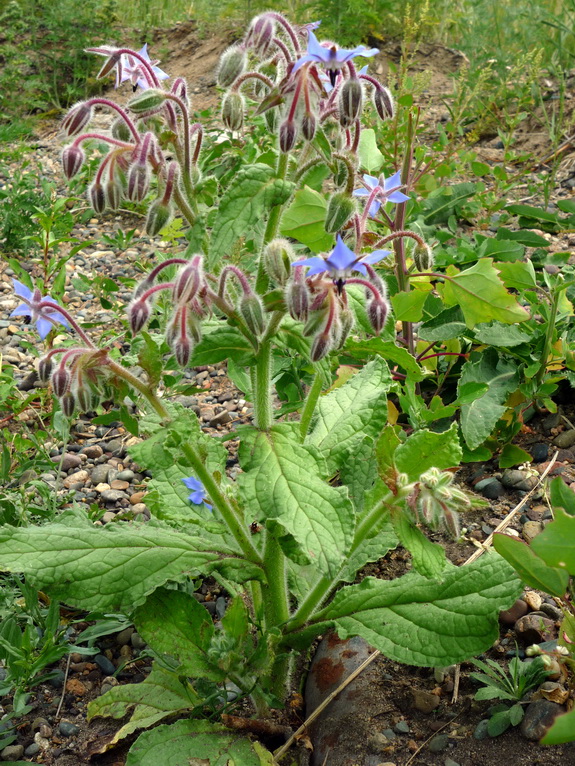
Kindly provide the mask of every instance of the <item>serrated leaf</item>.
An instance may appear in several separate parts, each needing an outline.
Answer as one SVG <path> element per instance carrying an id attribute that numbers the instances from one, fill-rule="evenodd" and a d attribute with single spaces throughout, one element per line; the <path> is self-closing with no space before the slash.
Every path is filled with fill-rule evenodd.
<path id="1" fill-rule="evenodd" d="M 514 568 L 518 574 L 529 587 L 541 590 L 553 596 L 564 597 L 569 579 L 569 573 L 564 569 L 550 566 L 524 542 L 506 535 L 498 533 L 493 537 L 493 544 L 498 553 L 504 557 Z"/>
<path id="2" fill-rule="evenodd" d="M 293 192 L 294 184 L 285 180 L 276 178 L 274 169 L 262 163 L 257 163 L 240 169 L 236 174 L 219 202 L 216 216 L 213 226 L 208 259 L 208 268 L 212 269 L 221 258 L 229 255 L 240 238 L 249 235 L 260 222 L 268 210 L 287 201 Z"/>
<path id="3" fill-rule="evenodd" d="M 214 724 L 204 720 L 181 720 L 169 725 L 163 725 L 141 735 L 132 747 L 126 760 L 126 766 L 200 766 L 267 766 L 273 763 L 270 753 L 257 743 L 253 743 L 245 737 L 238 736 L 237 732 L 230 731 L 220 724 Z"/>
<path id="4" fill-rule="evenodd" d="M 519 290 L 530 290 L 536 288 L 537 282 L 535 270 L 531 261 L 524 262 L 522 261 L 517 261 L 513 263 L 497 263 L 497 269 L 506 287 Z"/>
<path id="5" fill-rule="evenodd" d="M 283 214 L 280 225 L 281 235 L 295 239 L 305 245 L 314 253 L 324 252 L 332 249 L 334 242 L 333 236 L 325 231 L 325 222 L 327 207 L 327 203 L 323 195 L 306 186 L 295 193 L 293 202 Z"/>
<path id="6" fill-rule="evenodd" d="M 496 352 L 491 349 L 477 359 L 473 358 L 467 361 L 463 366 L 459 382 L 460 387 L 469 382 L 484 383 L 489 386 L 488 391 L 468 404 L 462 405 L 461 410 L 461 426 L 464 438 L 469 448 L 473 450 L 480 446 L 491 434 L 497 422 L 505 411 L 504 403 L 511 392 L 515 390 L 518 384 L 518 375 L 517 368 L 514 364 L 503 359 L 499 359 Z"/>
<path id="7" fill-rule="evenodd" d="M 533 551 L 537 554 L 550 566 L 565 570 L 571 575 L 575 575 L 575 516 L 569 515 L 559 506 L 555 510 L 554 519 L 533 541 L 531 545 Z"/>
<path id="8" fill-rule="evenodd" d="M 526 320 L 529 316 L 528 312 L 518 304 L 517 299 L 506 290 L 490 257 L 479 260 L 474 266 L 450 277 L 444 286 L 444 295 L 451 304 L 458 303 L 464 315 L 467 326 L 473 329 L 476 324 L 496 320 L 506 323 L 513 323 Z"/>
<path id="9" fill-rule="evenodd" d="M 152 667 L 152 671 L 142 682 L 135 684 L 127 684 L 115 687 L 88 704 L 88 720 L 98 717 L 122 718 L 132 710 L 131 719 L 115 733 L 111 741 L 106 742 L 107 747 L 116 743 L 140 728 L 148 728 L 166 717 L 183 710 L 188 710 L 202 704 L 202 700 L 188 682 L 179 675 L 164 668 L 156 662 Z"/>
<path id="10" fill-rule="evenodd" d="M 376 359 L 366 365 L 342 387 L 320 398 L 316 409 L 317 415 L 313 428 L 305 443 L 315 446 L 326 460 L 328 471 L 333 474 L 342 464 L 345 458 L 365 436 L 377 437 L 387 419 L 387 393 L 391 385 L 391 377 L 386 363 L 380 359 Z"/>
<path id="11" fill-rule="evenodd" d="M 375 454 L 375 444 L 373 438 L 365 437 L 357 446 L 342 466 L 340 473 L 340 480 L 343 485 L 348 487 L 350 497 L 358 514 L 362 511 L 366 493 L 371 489 L 377 477 L 377 468 Z"/>
<path id="12" fill-rule="evenodd" d="M 390 298 L 396 320 L 401 321 L 416 322 L 420 321 L 423 315 L 423 307 L 431 289 L 431 285 L 426 285 L 427 289 L 413 289 L 408 292 L 398 292 Z"/>
<path id="13" fill-rule="evenodd" d="M 253 348 L 247 339 L 235 328 L 225 325 L 205 335 L 202 339 L 193 349 L 190 366 L 212 365 L 230 358 L 238 365 L 250 365 L 253 361 Z"/>
<path id="14" fill-rule="evenodd" d="M 372 127 L 361 131 L 358 149 L 358 155 L 360 166 L 366 170 L 370 174 L 380 170 L 384 161 L 384 156 L 377 146 L 376 134 Z"/>
<path id="15" fill-rule="evenodd" d="M 389 658 L 402 663 L 428 667 L 444 666 L 463 661 L 488 649 L 498 635 L 498 612 L 511 606 L 520 595 L 522 586 L 509 564 L 496 554 L 488 554 L 468 566 L 447 569 L 439 580 L 429 580 L 416 573 L 410 573 L 390 582 L 367 577 L 358 585 L 348 586 L 339 591 L 330 605 L 318 614 L 318 619 L 334 621 L 339 636 L 344 639 L 358 634 Z"/>
<path id="16" fill-rule="evenodd" d="M 531 336 L 515 325 L 508 325 L 494 321 L 490 323 L 481 323 L 475 327 L 475 334 L 476 340 L 487 345 L 511 348 L 529 341 Z"/>
<path id="17" fill-rule="evenodd" d="M 457 424 L 453 423 L 449 430 L 438 433 L 422 429 L 410 435 L 405 442 L 401 443 L 395 451 L 394 458 L 396 468 L 399 472 L 407 474 L 410 481 L 415 481 L 426 471 L 433 467 L 444 469 L 459 465 L 462 453 L 459 441 Z"/>
<path id="18" fill-rule="evenodd" d="M 552 726 L 541 740 L 539 744 L 548 745 L 553 745 L 566 743 L 575 740 L 575 708 L 569 712 L 556 718 Z"/>
<path id="19" fill-rule="evenodd" d="M 245 506 L 259 519 L 279 526 L 297 542 L 298 549 L 284 549 L 290 557 L 300 553 L 324 574 L 335 577 L 352 542 L 355 523 L 353 507 L 345 489 L 330 486 L 324 479 L 325 469 L 315 448 L 300 444 L 292 428 L 286 425 L 274 426 L 270 431 L 257 433 L 249 448 L 243 441 L 239 461 L 245 471 L 238 479 Z"/>

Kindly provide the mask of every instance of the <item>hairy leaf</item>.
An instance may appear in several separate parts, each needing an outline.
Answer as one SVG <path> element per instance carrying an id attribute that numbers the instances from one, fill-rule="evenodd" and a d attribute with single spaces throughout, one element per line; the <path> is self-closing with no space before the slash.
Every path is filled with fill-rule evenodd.
<path id="1" fill-rule="evenodd" d="M 406 441 L 397 446 L 394 455 L 395 466 L 399 472 L 406 473 L 411 481 L 417 480 L 426 471 L 433 467 L 444 469 L 459 465 L 462 454 L 458 436 L 457 424 L 453 423 L 449 430 L 439 433 L 426 430 L 420 430 L 410 435 Z"/>
<path id="2" fill-rule="evenodd" d="M 331 250 L 334 243 L 333 235 L 326 233 L 325 228 L 325 222 L 327 203 L 323 195 L 304 185 L 304 189 L 297 190 L 292 203 L 284 213 L 281 220 L 281 235 L 293 238 L 305 245 L 314 253 Z"/>
<path id="3" fill-rule="evenodd" d="M 555 511 L 554 521 L 547 525 L 543 531 L 533 541 L 531 546 L 534 552 L 540 556 L 549 566 L 556 567 L 567 571 L 570 575 L 575 576 L 575 516 L 569 515 L 559 506 Z"/>

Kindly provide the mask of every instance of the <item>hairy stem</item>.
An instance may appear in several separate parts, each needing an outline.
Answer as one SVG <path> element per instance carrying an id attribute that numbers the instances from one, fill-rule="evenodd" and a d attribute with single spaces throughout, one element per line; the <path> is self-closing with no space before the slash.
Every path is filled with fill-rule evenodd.
<path id="1" fill-rule="evenodd" d="M 322 377 L 319 371 L 316 371 L 314 379 L 307 396 L 302 412 L 300 424 L 300 435 L 303 441 L 307 435 L 313 414 L 322 390 Z"/>

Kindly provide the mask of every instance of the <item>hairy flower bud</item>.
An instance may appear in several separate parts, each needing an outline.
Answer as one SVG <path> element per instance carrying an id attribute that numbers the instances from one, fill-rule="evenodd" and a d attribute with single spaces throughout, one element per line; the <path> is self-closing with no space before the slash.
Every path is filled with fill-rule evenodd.
<path id="1" fill-rule="evenodd" d="M 217 76 L 218 85 L 223 88 L 227 88 L 231 86 L 236 79 L 244 72 L 247 59 L 245 49 L 240 45 L 234 45 L 227 49 L 223 54 L 220 60 Z"/>
<path id="2" fill-rule="evenodd" d="M 391 119 L 394 115 L 395 110 L 393 100 L 390 91 L 382 85 L 381 89 L 377 88 L 374 90 L 373 99 L 374 106 L 381 120 Z"/>
<path id="3" fill-rule="evenodd" d="M 80 412 L 87 412 L 94 409 L 94 402 L 91 391 L 89 386 L 79 386 L 75 391 L 75 396 Z"/>
<path id="4" fill-rule="evenodd" d="M 61 398 L 69 389 L 71 381 L 71 377 L 67 369 L 61 365 L 51 374 L 51 383 L 55 396 Z"/>
<path id="5" fill-rule="evenodd" d="M 312 362 L 317 362 L 324 358 L 330 350 L 332 342 L 329 334 L 321 333 L 315 337 L 310 350 L 310 358 Z"/>
<path id="6" fill-rule="evenodd" d="M 96 180 L 88 187 L 88 202 L 96 213 L 100 214 L 104 212 L 106 208 L 106 195 L 102 184 Z"/>
<path id="7" fill-rule="evenodd" d="M 305 112 L 301 120 L 301 131 L 303 136 L 306 141 L 312 141 L 315 136 L 317 128 L 317 120 L 314 114 L 310 112 Z"/>
<path id="8" fill-rule="evenodd" d="M 88 125 L 92 117 L 92 107 L 85 102 L 80 102 L 72 107 L 63 120 L 61 125 L 61 129 L 65 136 L 70 137 L 77 135 Z"/>
<path id="9" fill-rule="evenodd" d="M 46 383 L 49 379 L 52 372 L 53 366 L 52 361 L 50 357 L 44 357 L 39 360 L 38 367 L 38 376 L 41 382 Z"/>
<path id="10" fill-rule="evenodd" d="M 305 283 L 301 282 L 293 281 L 287 285 L 285 297 L 286 306 L 292 318 L 301 321 L 306 321 L 308 315 L 309 305 L 309 293 Z"/>
<path id="11" fill-rule="evenodd" d="M 330 197 L 326 213 L 325 230 L 329 233 L 335 233 L 341 230 L 348 222 L 356 210 L 356 204 L 355 199 L 345 192 L 337 192 Z"/>
<path id="12" fill-rule="evenodd" d="M 389 312 L 389 307 L 387 303 L 384 299 L 373 298 L 367 305 L 367 315 L 370 323 L 373 328 L 375 333 L 379 334 L 385 325 Z"/>
<path id="13" fill-rule="evenodd" d="M 184 305 L 191 301 L 199 290 L 202 278 L 201 269 L 201 264 L 202 260 L 201 256 L 197 255 L 192 258 L 190 262 L 182 267 L 177 274 L 174 281 L 173 296 L 174 303 Z"/>
<path id="14" fill-rule="evenodd" d="M 268 109 L 264 114 L 264 119 L 266 123 L 268 129 L 271 134 L 275 134 L 277 132 L 278 120 L 278 111 L 275 109 Z"/>
<path id="15" fill-rule="evenodd" d="M 244 113 L 245 105 L 243 96 L 239 92 L 231 91 L 224 98 L 222 105 L 222 120 L 226 128 L 232 131 L 237 131 L 242 128 L 244 120 Z"/>
<path id="16" fill-rule="evenodd" d="M 321 329 L 325 326 L 328 313 L 328 306 L 326 305 L 320 309 L 310 310 L 307 320 L 302 332 L 305 337 L 309 337 L 316 334 Z"/>
<path id="17" fill-rule="evenodd" d="M 363 91 L 360 81 L 354 77 L 345 81 L 340 90 L 338 106 L 339 118 L 340 124 L 344 127 L 348 127 L 358 118 L 361 111 L 363 98 Z"/>
<path id="18" fill-rule="evenodd" d="M 176 360 L 179 366 L 183 368 L 187 367 L 191 356 L 192 346 L 190 339 L 185 335 L 178 335 L 174 341 L 172 346 Z"/>
<path id="19" fill-rule="evenodd" d="M 144 327 L 149 319 L 151 312 L 151 307 L 147 300 L 135 300 L 128 308 L 128 317 L 132 334 L 135 335 Z"/>
<path id="20" fill-rule="evenodd" d="M 268 276 L 277 284 L 282 286 L 287 283 L 292 273 L 292 269 L 291 265 L 295 258 L 295 253 L 290 243 L 285 239 L 281 238 L 277 238 L 268 243 L 263 252 L 263 262 L 264 268 Z"/>
<path id="21" fill-rule="evenodd" d="M 336 166 L 333 178 L 334 185 L 338 188 L 340 188 L 346 185 L 349 173 L 349 170 L 346 163 L 340 160 L 336 160 Z"/>
<path id="22" fill-rule="evenodd" d="M 173 216 L 173 209 L 172 205 L 164 203 L 162 199 L 157 199 L 150 205 L 146 221 L 146 231 L 149 236 L 157 236 L 162 230 L 171 220 Z"/>
<path id="23" fill-rule="evenodd" d="M 279 131 L 279 146 L 281 151 L 285 153 L 289 152 L 295 144 L 297 136 L 297 124 L 292 120 L 290 121 L 286 120 L 281 124 Z"/>
<path id="24" fill-rule="evenodd" d="M 354 314 L 348 307 L 340 311 L 339 316 L 338 337 L 334 339 L 334 343 L 337 348 L 341 348 L 343 346 L 353 327 L 355 322 Z"/>
<path id="25" fill-rule="evenodd" d="M 149 189 L 150 175 L 148 167 L 145 163 L 136 162 L 129 168 L 127 183 L 127 195 L 130 200 L 134 202 L 139 202 L 143 201 Z"/>
<path id="26" fill-rule="evenodd" d="M 246 38 L 246 44 L 254 48 L 258 55 L 265 56 L 273 39 L 275 32 L 275 24 L 273 19 L 267 14 L 262 14 L 254 18 L 251 23 Z"/>
<path id="27" fill-rule="evenodd" d="M 63 413 L 66 417 L 70 417 L 73 415 L 76 408 L 76 401 L 74 395 L 68 390 L 60 399 L 60 405 Z"/>
<path id="28" fill-rule="evenodd" d="M 116 178 L 109 178 L 104 187 L 106 206 L 112 210 L 117 210 L 120 208 L 123 197 L 123 187 L 121 182 Z"/>
<path id="29" fill-rule="evenodd" d="M 80 146 L 72 144 L 64 148 L 61 155 L 63 170 L 66 178 L 70 179 L 78 173 L 82 166 L 85 160 L 85 154 L 83 150 Z"/>
<path id="30" fill-rule="evenodd" d="M 185 105 L 189 105 L 189 101 L 188 88 L 186 80 L 182 77 L 177 77 L 174 81 L 171 88 L 171 93 L 179 98 L 187 104 Z"/>
<path id="31" fill-rule="evenodd" d="M 417 244 L 416 245 L 413 252 L 413 257 L 414 263 L 418 272 L 428 272 L 433 268 L 434 262 L 434 257 L 431 249 L 425 242 L 423 245 Z"/>
<path id="32" fill-rule="evenodd" d="M 111 125 L 111 133 L 113 137 L 119 140 L 126 142 L 130 142 L 133 138 L 132 134 L 126 123 L 122 118 L 118 117 Z"/>
<path id="33" fill-rule="evenodd" d="M 149 88 L 141 92 L 129 101 L 127 105 L 130 110 L 135 114 L 139 116 L 145 116 L 147 113 L 155 111 L 162 106 L 165 100 L 165 93 L 161 90 L 154 88 Z"/>
<path id="34" fill-rule="evenodd" d="M 243 295 L 239 302 L 238 311 L 248 327 L 256 336 L 262 335 L 265 329 L 264 312 L 263 305 L 259 296 L 254 293 L 249 293 Z"/>

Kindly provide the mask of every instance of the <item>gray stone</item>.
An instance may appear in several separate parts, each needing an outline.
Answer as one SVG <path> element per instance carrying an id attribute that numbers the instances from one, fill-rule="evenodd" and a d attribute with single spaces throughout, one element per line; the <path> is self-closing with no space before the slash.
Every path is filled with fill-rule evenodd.
<path id="1" fill-rule="evenodd" d="M 124 491 L 120 490 L 109 489 L 102 491 L 101 496 L 102 500 L 107 503 L 113 503 L 117 502 L 122 499 L 126 499 L 126 495 Z"/>
<path id="2" fill-rule="evenodd" d="M 122 646 L 126 645 L 130 643 L 130 639 L 135 630 L 131 625 L 117 634 L 115 640 L 118 645 Z"/>
<path id="3" fill-rule="evenodd" d="M 562 620 L 563 616 L 561 609 L 554 605 L 546 603 L 542 603 L 540 610 L 549 617 L 554 620 Z"/>
<path id="4" fill-rule="evenodd" d="M 397 736 L 393 729 L 389 728 L 382 730 L 382 734 L 389 740 L 393 740 L 397 739 Z"/>
<path id="5" fill-rule="evenodd" d="M 0 757 L 4 761 L 14 761 L 19 759 L 23 756 L 24 752 L 24 745 L 10 745 L 2 749 L 0 753 Z"/>
<path id="6" fill-rule="evenodd" d="M 527 543 L 531 543 L 534 538 L 543 531 L 543 526 L 542 522 L 529 520 L 523 524 L 522 531 L 522 535 L 524 539 Z"/>
<path id="7" fill-rule="evenodd" d="M 527 604 L 523 599 L 519 599 L 507 610 L 501 611 L 499 615 L 500 621 L 505 625 L 511 626 L 520 618 L 527 614 L 528 608 Z"/>
<path id="8" fill-rule="evenodd" d="M 488 719 L 482 719 L 476 727 L 473 733 L 473 737 L 478 740 L 487 739 L 489 736 L 487 728 L 489 723 Z"/>
<path id="9" fill-rule="evenodd" d="M 438 753 L 445 749 L 448 745 L 448 735 L 442 734 L 436 736 L 431 740 L 429 744 L 429 748 L 430 752 Z"/>
<path id="10" fill-rule="evenodd" d="M 549 451 L 548 444 L 544 443 L 537 443 L 532 446 L 531 450 L 531 454 L 535 463 L 537 463 L 546 461 L 549 455 Z"/>
<path id="11" fill-rule="evenodd" d="M 59 455 L 51 458 L 51 461 L 58 465 L 62 459 L 61 471 L 62 470 L 66 472 L 72 469 L 77 468 L 81 465 L 82 461 L 80 457 L 76 454 L 70 453 L 66 453 L 63 458 Z"/>
<path id="12" fill-rule="evenodd" d="M 130 482 L 134 479 L 135 473 L 131 470 L 127 469 L 122 471 L 117 474 L 116 479 L 119 480 Z"/>
<path id="13" fill-rule="evenodd" d="M 125 453 L 125 446 L 120 439 L 114 439 L 104 444 L 104 448 L 106 452 L 111 452 L 113 456 L 122 457 Z"/>
<path id="14" fill-rule="evenodd" d="M 99 654 L 94 657 L 94 662 L 99 666 L 103 673 L 108 676 L 112 676 L 116 671 L 116 669 L 112 662 L 104 655 Z"/>
<path id="15" fill-rule="evenodd" d="M 484 479 L 477 483 L 474 488 L 484 496 L 489 499 L 496 499 L 502 496 L 506 492 L 501 482 L 497 479 L 493 477 L 488 478 Z"/>
<path id="16" fill-rule="evenodd" d="M 95 444 L 84 446 L 83 453 L 90 459 L 97 459 L 103 455 L 103 451 L 101 446 Z"/>
<path id="17" fill-rule="evenodd" d="M 112 467 L 106 464 L 101 464 L 103 465 L 98 465 L 93 468 L 91 474 L 91 479 L 93 484 L 107 483 L 108 479 L 108 475 L 111 468 Z"/>
<path id="18" fill-rule="evenodd" d="M 521 491 L 530 491 L 538 483 L 538 476 L 532 475 L 530 473 L 516 469 L 506 469 L 504 472 L 501 480 L 503 485 L 508 488 Z"/>
<path id="19" fill-rule="evenodd" d="M 58 728 L 61 735 L 66 737 L 70 737 L 74 736 L 79 733 L 80 729 L 79 727 L 71 722 L 66 720 L 62 720 L 59 724 Z"/>
<path id="20" fill-rule="evenodd" d="M 400 734 L 406 734 L 410 732 L 410 728 L 407 722 L 405 721 L 399 721 L 394 727 L 395 732 L 399 733 Z"/>
<path id="21" fill-rule="evenodd" d="M 130 642 L 133 648 L 140 650 L 146 647 L 146 643 L 142 637 L 136 632 L 131 635 Z"/>
<path id="22" fill-rule="evenodd" d="M 562 449 L 567 449 L 575 445 L 575 429 L 569 429 L 557 435 L 553 440 L 553 444 L 558 447 Z"/>
<path id="23" fill-rule="evenodd" d="M 232 420 L 231 416 L 228 410 L 224 409 L 219 413 L 214 416 L 210 421 L 210 426 L 215 427 L 218 425 L 224 425 L 228 423 Z"/>
<path id="24" fill-rule="evenodd" d="M 461 765 L 450 758 L 446 758 L 445 763 L 444 761 L 444 766 L 459 766 Z"/>
<path id="25" fill-rule="evenodd" d="M 37 754 L 40 750 L 40 745 L 35 742 L 34 742 L 27 747 L 24 752 L 24 756 L 31 757 Z"/>
<path id="26" fill-rule="evenodd" d="M 515 631 L 519 640 L 526 645 L 537 644 L 543 641 L 555 638 L 555 629 L 554 621 L 538 613 L 533 612 L 520 618 L 515 624 Z"/>
<path id="27" fill-rule="evenodd" d="M 528 740 L 537 741 L 541 739 L 552 725 L 556 717 L 565 711 L 565 707 L 545 699 L 532 702 L 527 708 L 520 727 L 521 734 Z"/>
<path id="28" fill-rule="evenodd" d="M 414 700 L 413 707 L 421 712 L 429 714 L 439 706 L 440 702 L 439 696 L 427 690 L 413 689 L 412 691 Z"/>

